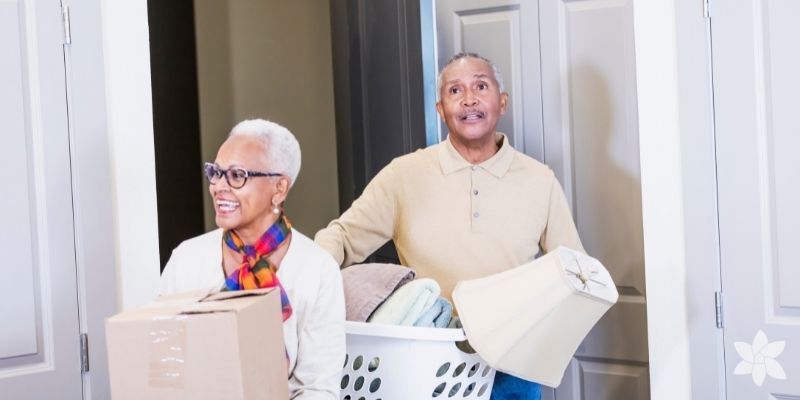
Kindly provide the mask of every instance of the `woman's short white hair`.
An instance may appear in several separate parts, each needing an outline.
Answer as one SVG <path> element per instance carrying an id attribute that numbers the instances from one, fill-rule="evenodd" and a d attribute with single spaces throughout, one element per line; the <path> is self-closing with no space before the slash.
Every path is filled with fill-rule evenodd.
<path id="1" fill-rule="evenodd" d="M 255 137 L 262 141 L 266 150 L 265 156 L 270 166 L 272 172 L 280 173 L 286 175 L 290 180 L 290 186 L 294 184 L 300 171 L 301 163 L 301 152 L 299 144 L 295 137 L 288 129 L 277 123 L 261 119 L 249 119 L 239 122 L 231 131 L 229 136 L 246 135 Z"/>

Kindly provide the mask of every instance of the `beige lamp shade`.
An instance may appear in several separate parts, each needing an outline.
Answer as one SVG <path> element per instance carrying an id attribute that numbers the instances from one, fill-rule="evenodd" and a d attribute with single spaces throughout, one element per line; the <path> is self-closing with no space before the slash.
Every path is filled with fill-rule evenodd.
<path id="1" fill-rule="evenodd" d="M 565 370 L 580 343 L 599 319 L 619 299 L 616 287 L 608 272 L 599 261 L 582 253 L 563 247 L 558 248 L 531 262 L 510 270 L 483 278 L 459 282 L 453 293 L 453 299 L 469 343 L 489 365 L 496 369 L 520 378 L 554 387 L 559 386 Z"/>

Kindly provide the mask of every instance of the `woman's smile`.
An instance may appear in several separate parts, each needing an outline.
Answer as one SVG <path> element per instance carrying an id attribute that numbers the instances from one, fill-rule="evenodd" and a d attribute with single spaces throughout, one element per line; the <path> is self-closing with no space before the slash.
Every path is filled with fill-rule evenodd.
<path id="1" fill-rule="evenodd" d="M 231 213 L 239 209 L 240 203 L 237 201 L 222 199 L 217 198 L 215 201 L 216 210 L 218 214 L 224 214 Z"/>

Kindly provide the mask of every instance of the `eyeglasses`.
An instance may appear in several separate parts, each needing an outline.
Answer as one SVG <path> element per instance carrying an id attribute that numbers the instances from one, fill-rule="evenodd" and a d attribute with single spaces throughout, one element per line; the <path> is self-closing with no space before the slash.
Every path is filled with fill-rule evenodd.
<path id="1" fill-rule="evenodd" d="M 226 170 L 222 169 L 215 164 L 206 162 L 204 165 L 204 171 L 205 175 L 211 184 L 216 184 L 222 176 L 224 176 L 229 186 L 235 189 L 242 188 L 250 177 L 269 177 L 282 176 L 283 174 L 278 173 L 250 171 L 243 168 L 233 167 Z"/>

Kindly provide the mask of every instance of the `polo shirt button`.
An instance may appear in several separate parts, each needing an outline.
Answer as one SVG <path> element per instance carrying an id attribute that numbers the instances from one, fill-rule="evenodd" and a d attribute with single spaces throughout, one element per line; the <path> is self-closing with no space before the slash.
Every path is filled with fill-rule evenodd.
<path id="1" fill-rule="evenodd" d="M 473 215 L 474 218 L 478 218 L 479 217 L 479 213 L 478 212 L 474 212 Z"/>
<path id="2" fill-rule="evenodd" d="M 474 195 L 478 195 L 479 193 L 479 192 L 476 188 L 473 192 Z"/>
<path id="3" fill-rule="evenodd" d="M 472 165 L 474 166 L 471 166 L 471 170 L 474 171 L 476 170 L 476 166 Z"/>

